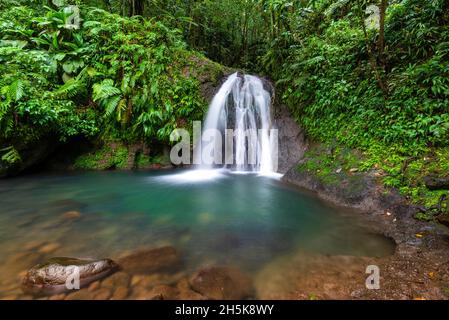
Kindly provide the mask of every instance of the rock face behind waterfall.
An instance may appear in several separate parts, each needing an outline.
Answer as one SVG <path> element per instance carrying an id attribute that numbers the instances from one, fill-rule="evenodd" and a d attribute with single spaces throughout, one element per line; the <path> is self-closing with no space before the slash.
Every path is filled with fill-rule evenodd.
<path id="1" fill-rule="evenodd" d="M 274 126 L 278 131 L 278 172 L 285 174 L 292 167 L 297 164 L 299 160 L 303 157 L 305 151 L 307 150 L 308 144 L 305 133 L 295 120 L 286 105 L 282 104 L 276 94 L 273 84 L 267 79 L 263 78 L 262 80 L 264 84 L 265 89 L 269 91 L 272 97 L 272 116 L 274 120 Z"/>
<path id="2" fill-rule="evenodd" d="M 275 106 L 275 125 L 278 130 L 278 172 L 284 174 L 292 167 L 297 164 L 304 154 L 307 149 L 308 143 L 304 131 L 298 125 L 285 105 L 281 104 Z"/>

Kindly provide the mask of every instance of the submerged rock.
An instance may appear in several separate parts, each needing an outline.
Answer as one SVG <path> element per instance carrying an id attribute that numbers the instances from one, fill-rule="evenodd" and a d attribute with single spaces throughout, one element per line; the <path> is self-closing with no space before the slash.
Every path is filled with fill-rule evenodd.
<path id="1" fill-rule="evenodd" d="M 126 287 L 119 287 L 115 289 L 112 295 L 111 300 L 123 300 L 127 298 L 129 294 L 129 289 Z"/>
<path id="2" fill-rule="evenodd" d="M 118 266 L 115 262 L 109 259 L 95 260 L 84 260 L 73 258 L 61 257 L 53 258 L 42 264 L 38 264 L 29 270 L 22 281 L 22 289 L 25 293 L 35 295 L 53 295 L 65 292 L 70 292 L 66 285 L 67 280 L 73 275 L 74 270 L 74 266 L 79 267 L 80 287 L 85 287 L 95 281 L 103 278 L 111 274 L 117 270 Z"/>
<path id="3" fill-rule="evenodd" d="M 41 253 L 45 254 L 49 254 L 52 253 L 57 250 L 61 247 L 61 245 L 57 243 L 48 243 L 41 246 L 38 251 Z"/>
<path id="4" fill-rule="evenodd" d="M 251 298 L 254 294 L 254 288 L 251 279 L 236 268 L 214 266 L 205 268 L 197 272 L 190 280 L 190 285 L 193 290 L 210 299 L 219 300 L 238 300 L 247 298 Z"/>
<path id="5" fill-rule="evenodd" d="M 124 287 L 128 287 L 131 279 L 130 275 L 124 272 L 118 272 L 105 279 L 101 282 L 101 288 L 111 288 Z"/>
<path id="6" fill-rule="evenodd" d="M 78 211 L 74 210 L 72 211 L 68 211 L 61 215 L 62 219 L 67 220 L 76 220 L 81 218 L 81 213 Z"/>
<path id="7" fill-rule="evenodd" d="M 177 250 L 171 246 L 164 246 L 166 247 L 154 248 L 149 248 L 139 249 L 129 254 L 118 259 L 117 262 L 124 271 L 135 274 L 144 273 L 146 274 L 152 272 L 165 272 L 172 271 L 180 265 L 180 256 Z"/>

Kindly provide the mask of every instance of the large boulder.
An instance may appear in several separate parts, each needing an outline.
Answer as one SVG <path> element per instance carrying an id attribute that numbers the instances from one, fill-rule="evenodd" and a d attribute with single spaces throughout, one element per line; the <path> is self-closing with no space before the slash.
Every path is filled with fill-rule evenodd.
<path id="1" fill-rule="evenodd" d="M 26 274 L 22 283 L 22 288 L 25 293 L 35 295 L 53 295 L 65 292 L 69 292 L 72 290 L 65 285 L 73 277 L 76 267 L 79 272 L 80 288 L 85 287 L 97 280 L 104 278 L 117 270 L 118 266 L 115 262 L 109 259 L 93 260 L 85 260 L 73 258 L 61 257 L 55 257 L 42 264 L 39 264 L 31 268 Z"/>
<path id="2" fill-rule="evenodd" d="M 147 274 L 153 272 L 169 272 L 179 267 L 181 261 L 179 253 L 173 246 L 165 246 L 164 247 L 154 248 L 145 248 L 139 249 L 117 259 L 117 261 L 121 268 L 126 272 L 134 274 Z"/>
<path id="3" fill-rule="evenodd" d="M 190 285 L 193 290 L 210 299 L 219 300 L 237 300 L 251 298 L 254 294 L 254 288 L 251 279 L 236 268 L 231 267 L 212 266 L 203 269 L 194 274 L 190 281 Z"/>

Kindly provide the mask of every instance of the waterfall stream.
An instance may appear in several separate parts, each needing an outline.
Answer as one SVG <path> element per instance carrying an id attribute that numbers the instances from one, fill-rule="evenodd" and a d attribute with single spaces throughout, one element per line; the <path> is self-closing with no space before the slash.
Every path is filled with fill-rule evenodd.
<path id="1" fill-rule="evenodd" d="M 263 174 L 269 174 L 277 171 L 277 130 L 272 128 L 271 110 L 271 94 L 264 87 L 263 81 L 258 77 L 250 75 L 240 76 L 237 72 L 228 77 L 212 100 L 204 125 L 201 140 L 201 147 L 196 149 L 197 159 L 201 159 L 199 169 L 208 169 L 219 166 L 230 168 L 237 171 L 250 172 L 257 172 Z"/>

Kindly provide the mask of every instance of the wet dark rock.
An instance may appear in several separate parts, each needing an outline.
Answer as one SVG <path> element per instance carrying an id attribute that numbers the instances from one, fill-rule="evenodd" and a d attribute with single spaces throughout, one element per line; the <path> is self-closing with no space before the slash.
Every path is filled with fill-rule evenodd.
<path id="1" fill-rule="evenodd" d="M 448 214 L 444 214 L 437 217 L 438 222 L 445 226 L 449 228 L 449 216 Z"/>
<path id="2" fill-rule="evenodd" d="M 34 141 L 31 143 L 26 143 L 24 142 L 20 144 L 15 146 L 17 150 L 21 156 L 22 161 L 19 162 L 12 165 L 7 164 L 7 163 L 0 160 L 0 178 L 8 177 L 17 175 L 27 170 L 30 170 L 38 165 L 46 158 L 51 154 L 57 144 L 54 138 L 50 137 L 44 137 L 38 141 Z"/>
<path id="3" fill-rule="evenodd" d="M 35 295 L 53 295 L 70 291 L 66 286 L 66 281 L 73 273 L 74 266 L 79 267 L 80 283 L 80 287 L 85 287 L 95 281 L 103 278 L 115 272 L 118 266 L 115 262 L 109 259 L 97 260 L 83 260 L 74 258 L 59 257 L 53 258 L 42 264 L 38 264 L 29 270 L 23 280 L 22 285 L 22 289 L 25 293 Z"/>
<path id="4" fill-rule="evenodd" d="M 251 279 L 236 268 L 228 267 L 213 266 L 205 268 L 197 272 L 190 280 L 190 285 L 193 290 L 210 299 L 219 300 L 239 300 L 253 297 L 254 293 L 254 288 Z"/>
<path id="5" fill-rule="evenodd" d="M 158 248 L 147 248 L 139 249 L 127 255 L 117 259 L 118 263 L 123 270 L 129 273 L 136 274 L 142 273 L 145 274 L 153 272 L 169 272 L 174 270 L 180 266 L 181 259 L 178 251 L 173 246 L 166 246 Z"/>
<path id="6" fill-rule="evenodd" d="M 278 172 L 285 173 L 295 164 L 301 159 L 308 146 L 304 131 L 298 125 L 285 105 L 275 102 L 274 111 L 275 126 L 278 130 Z"/>
<path id="7" fill-rule="evenodd" d="M 283 177 L 283 181 L 288 182 L 318 193 L 322 198 L 341 205 L 354 208 L 359 208 L 367 211 L 373 208 L 378 208 L 380 203 L 379 196 L 376 191 L 376 178 L 368 174 L 360 173 L 351 174 L 344 172 L 330 174 L 325 181 L 312 172 L 302 169 L 300 166 L 310 160 L 308 159 L 303 159 L 296 165 L 291 168 Z"/>
<path id="8" fill-rule="evenodd" d="M 426 186 L 429 190 L 440 190 L 445 189 L 449 190 L 449 177 L 426 176 L 424 179 L 424 182 Z"/>

